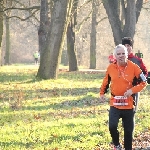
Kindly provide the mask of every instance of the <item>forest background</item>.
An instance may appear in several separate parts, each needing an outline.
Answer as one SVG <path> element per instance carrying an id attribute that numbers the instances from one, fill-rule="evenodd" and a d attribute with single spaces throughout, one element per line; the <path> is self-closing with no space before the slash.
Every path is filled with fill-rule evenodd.
<path id="1" fill-rule="evenodd" d="M 22 21 L 18 18 L 25 18 L 29 16 L 29 14 L 27 11 L 14 9 L 10 11 L 11 15 L 20 16 L 17 18 L 12 16 L 9 20 L 10 45 L 10 63 L 12 64 L 21 63 L 25 63 L 29 64 L 34 62 L 33 55 L 34 52 L 39 49 L 38 38 L 39 21 L 40 14 L 40 10 L 36 12 L 34 17 L 30 17 L 29 19 Z M 90 44 L 91 22 L 91 17 L 92 3 L 86 3 L 85 5 L 86 0 L 79 0 L 77 12 L 76 38 L 75 44 L 78 64 L 79 66 L 83 66 L 88 69 L 90 65 Z M 100 69 L 105 70 L 108 64 L 108 57 L 111 52 L 113 52 L 115 46 L 112 32 L 110 24 L 108 20 L 107 15 L 104 9 L 102 4 L 99 4 L 97 13 L 96 40 L 96 69 Z M 143 60 L 145 63 L 148 69 L 150 69 L 150 61 L 149 63 L 150 50 L 149 46 L 150 42 L 150 15 L 149 10 L 150 6 L 149 1 L 143 5 L 140 16 L 136 25 L 136 29 L 134 39 L 134 53 L 140 50 L 144 56 Z M 4 29 L 2 45 L 2 54 L 3 62 L 5 57 L 6 41 L 6 21 L 4 21 Z M 39 6 L 41 1 L 37 0 L 21 0 L 20 2 L 27 6 Z M 64 45 L 62 55 L 64 57 L 67 59 L 67 55 L 66 50 L 67 48 L 65 43 Z M 19 4 L 16 4 L 16 7 L 19 6 Z M 65 65 L 67 65 L 65 60 Z M 65 42 L 66 44 L 66 39 Z"/>
<path id="2" fill-rule="evenodd" d="M 108 130 L 108 101 L 100 105 L 99 98 L 99 88 L 104 76 L 103 71 L 96 70 L 92 71 L 78 71 L 76 66 L 70 72 L 59 70 L 59 75 L 57 80 L 50 80 L 56 77 L 57 63 L 57 59 L 62 45 L 62 34 L 65 35 L 67 26 L 71 27 L 69 22 L 73 23 L 73 19 L 67 23 L 67 18 L 71 13 L 71 17 L 76 12 L 71 7 L 71 3 L 79 1 L 76 0 L 0 0 L 0 42 L 2 33 L 2 17 L 3 19 L 3 24 L 2 59 L 4 66 L 0 66 L 0 110 L 1 114 L 0 123 L 1 127 L 0 134 L 2 135 L 0 143 L 0 148 L 7 150 L 14 149 L 51 149 L 95 149 L 110 149 L 110 144 L 111 139 Z M 80 0 L 78 4 L 77 13 L 77 23 L 74 28 L 70 28 L 73 34 L 75 30 L 76 38 L 75 43 L 78 65 L 86 68 L 90 68 L 91 53 L 91 46 L 96 40 L 96 69 L 106 69 L 108 62 L 108 55 L 112 52 L 116 44 L 120 42 L 122 36 L 134 36 L 134 54 L 139 48 L 144 55 L 143 60 L 149 69 L 149 14 L 150 2 L 147 0 L 103 0 L 105 6 L 105 10 L 101 0 Z M 150 145 L 149 140 L 150 134 L 150 115 L 149 110 L 150 88 L 149 85 L 141 92 L 138 111 L 136 115 L 136 129 L 134 135 L 133 146 L 139 149 L 145 148 L 149 149 Z M 46 6 L 53 6 L 53 11 L 48 13 L 48 17 L 52 17 L 47 21 L 51 21 L 53 26 L 44 20 L 44 27 L 48 26 L 49 32 L 45 35 L 51 40 L 42 43 L 47 47 L 42 49 L 43 55 L 42 54 L 39 70 L 37 65 L 32 65 L 34 61 L 33 53 L 41 48 L 39 43 L 40 28 L 43 23 L 42 17 L 43 13 L 40 8 L 48 9 Z M 110 16 L 107 18 L 108 10 L 113 11 L 109 15 L 118 13 L 115 9 L 120 2 L 128 3 L 126 19 L 126 24 L 121 26 L 117 25 L 122 21 L 117 22 L 115 16 L 110 22 Z M 139 19 L 135 17 L 135 1 L 140 3 L 143 9 L 136 12 L 141 12 Z M 66 49 L 68 50 L 68 42 L 73 36 L 66 39 L 63 48 L 63 53 L 67 58 Z M 93 27 L 92 22 L 96 15 L 96 31 Z M 42 80 L 37 78 L 37 70 L 41 79 L 50 79 L 48 80 Z M 92 13 L 95 11 L 93 4 L 97 4 L 96 13 Z M 92 31 L 96 32 L 96 39 L 92 35 Z M 46 1 L 50 4 L 53 1 L 54 5 L 46 5 Z M 73 10 L 70 14 L 65 10 Z M 123 32 L 123 28 L 124 26 L 127 32 Z M 114 31 L 118 32 L 114 37 Z M 123 128 L 120 128 L 121 134 Z M 41 5 L 43 1 L 45 5 Z M 123 143 L 122 134 L 121 141 Z M 134 26 L 136 23 L 136 29 Z M 62 32 L 63 28 L 65 32 Z"/>

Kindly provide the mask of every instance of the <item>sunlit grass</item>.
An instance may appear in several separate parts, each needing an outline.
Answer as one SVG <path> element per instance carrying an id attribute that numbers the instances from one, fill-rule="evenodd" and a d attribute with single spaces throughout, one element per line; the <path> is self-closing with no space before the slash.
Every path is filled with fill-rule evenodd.
<path id="1" fill-rule="evenodd" d="M 99 98 L 99 90 L 104 74 L 99 72 L 73 72 L 61 71 L 57 80 L 40 80 L 35 77 L 39 66 L 29 65 L 20 66 L 19 64 L 14 66 L 4 66 L 0 67 L 0 133 L 1 137 L 0 144 L 0 149 L 5 150 L 47 150 L 95 150 L 99 149 L 110 150 L 110 144 L 111 140 L 108 128 L 108 113 L 107 109 L 109 109 L 108 102 L 100 105 Z M 135 137 L 138 137 L 142 133 L 150 130 L 150 113 L 149 109 L 150 101 L 150 86 L 147 86 L 146 89 L 141 92 L 141 99 L 139 103 L 139 109 L 136 115 Z M 119 129 L 122 133 L 122 128 Z"/>

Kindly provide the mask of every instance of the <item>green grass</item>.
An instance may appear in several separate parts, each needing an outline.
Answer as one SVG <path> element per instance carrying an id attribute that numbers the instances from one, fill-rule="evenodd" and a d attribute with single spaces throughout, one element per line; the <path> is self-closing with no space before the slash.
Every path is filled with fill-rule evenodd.
<path id="1" fill-rule="evenodd" d="M 99 101 L 99 89 L 104 75 L 103 73 L 73 72 L 60 72 L 57 80 L 40 80 L 36 78 L 38 67 L 33 65 L 16 65 L 14 66 L 4 66 L 0 67 L 0 136 L 1 134 L 0 143 L 0 149 L 5 150 L 98 150 L 102 149 L 107 150 L 111 150 L 109 143 L 112 141 L 108 130 L 108 111 L 109 107 L 108 102 L 101 104 Z M 149 109 L 150 103 L 150 86 L 148 85 L 141 93 L 141 99 L 139 103 L 139 110 L 136 116 L 136 123 L 134 135 L 136 148 L 144 143 L 149 134 L 150 128 L 150 113 Z M 120 127 L 121 136 L 123 136 L 121 124 Z M 109 97 L 109 93 L 105 96 Z"/>

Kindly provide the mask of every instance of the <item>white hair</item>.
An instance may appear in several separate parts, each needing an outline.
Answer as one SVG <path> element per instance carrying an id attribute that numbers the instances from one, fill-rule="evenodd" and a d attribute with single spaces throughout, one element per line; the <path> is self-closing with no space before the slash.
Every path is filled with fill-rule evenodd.
<path id="1" fill-rule="evenodd" d="M 128 56 L 128 52 L 126 47 L 124 45 L 120 44 L 116 46 L 114 50 L 114 55 L 116 56 L 118 50 L 120 49 L 124 49 L 125 51 L 125 55 Z"/>

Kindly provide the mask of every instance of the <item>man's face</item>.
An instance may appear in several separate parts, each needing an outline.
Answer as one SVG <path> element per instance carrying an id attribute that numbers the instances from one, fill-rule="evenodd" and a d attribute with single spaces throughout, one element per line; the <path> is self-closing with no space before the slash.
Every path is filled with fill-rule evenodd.
<path id="1" fill-rule="evenodd" d="M 119 64 L 123 64 L 127 61 L 127 57 L 125 53 L 125 50 L 123 48 L 119 48 L 121 49 L 118 49 L 115 56 L 117 61 Z"/>
<path id="2" fill-rule="evenodd" d="M 129 56 L 132 51 L 132 46 L 131 46 L 128 44 L 123 45 L 127 48 L 128 54 Z"/>

